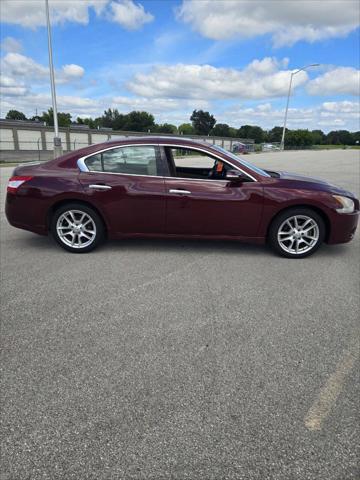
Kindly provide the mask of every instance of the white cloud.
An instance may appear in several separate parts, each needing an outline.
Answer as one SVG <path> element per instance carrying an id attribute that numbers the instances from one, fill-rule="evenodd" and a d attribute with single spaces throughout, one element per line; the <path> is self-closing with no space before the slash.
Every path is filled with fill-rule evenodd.
<path id="1" fill-rule="evenodd" d="M 133 110 L 142 110 L 150 112 L 154 114 L 161 114 L 165 112 L 170 112 L 188 109 L 190 111 L 194 110 L 194 105 L 199 109 L 205 109 L 210 108 L 209 102 L 205 101 L 197 101 L 195 105 L 193 100 L 187 101 L 177 99 L 159 98 L 130 97 L 121 96 L 112 97 L 111 103 L 113 108 L 120 108 L 127 112 Z"/>
<path id="2" fill-rule="evenodd" d="M 2 6 L 2 22 L 16 24 L 25 27 L 34 28 L 46 25 L 45 10 L 45 6 L 43 1 L 35 0 L 1 0 Z M 50 0 L 49 5 L 51 20 L 52 24 L 56 24 L 63 23 L 67 21 L 83 24 L 88 24 L 89 20 L 89 9 L 93 8 L 97 14 L 101 13 L 109 0 L 82 0 L 78 1 Z"/>
<path id="3" fill-rule="evenodd" d="M 323 128 L 324 127 L 330 127 L 331 130 L 336 130 L 340 128 L 340 127 L 345 128 L 346 124 L 346 123 L 343 119 L 339 118 L 336 118 L 329 121 L 324 121 L 322 120 L 318 122 L 319 126 Z"/>
<path id="4" fill-rule="evenodd" d="M 47 66 L 44 66 L 36 62 L 31 58 L 19 53 L 7 53 L 1 60 L 1 70 L 7 73 L 7 76 L 18 80 L 20 79 L 28 81 L 33 80 L 37 80 L 38 82 L 47 81 L 49 77 L 49 70 Z M 84 71 L 83 67 L 73 64 L 63 66 L 63 67 L 55 72 L 55 75 L 57 83 L 68 83 L 79 79 L 84 75 Z"/>
<path id="5" fill-rule="evenodd" d="M 6 52 L 17 53 L 21 52 L 22 50 L 22 46 L 21 42 L 16 39 L 12 37 L 7 37 L 2 41 L 1 45 L 1 49 Z"/>
<path id="6" fill-rule="evenodd" d="M 89 12 L 92 8 L 98 16 L 102 16 L 121 25 L 123 27 L 129 30 L 135 30 L 140 28 L 146 23 L 150 22 L 154 19 L 153 15 L 145 10 L 142 4 L 136 3 L 132 0 L 81 0 L 77 1 L 63 0 L 49 0 L 50 17 L 52 25 L 61 24 L 68 22 L 78 23 L 84 25 L 89 24 Z M 2 22 L 14 24 L 33 29 L 46 25 L 45 7 L 42 0 L 1 0 L 2 12 Z"/>
<path id="7" fill-rule="evenodd" d="M 148 73 L 138 73 L 127 85 L 129 90 L 138 95 L 146 97 L 212 99 L 234 99 L 239 98 L 256 99 L 276 97 L 286 95 L 290 77 L 290 71 L 282 69 L 288 64 L 288 58 L 281 61 L 271 58 L 265 58 L 261 60 L 255 60 L 242 70 L 226 68 L 218 68 L 208 65 L 189 65 L 179 64 L 171 66 L 156 66 Z M 294 88 L 305 83 L 308 78 L 304 70 L 294 77 Z"/>
<path id="8" fill-rule="evenodd" d="M 216 117 L 219 121 L 223 122 L 233 125 L 240 126 L 246 124 L 255 125 L 259 125 L 265 128 L 271 128 L 275 125 L 283 124 L 284 114 L 284 109 L 274 109 L 270 103 L 262 104 L 253 107 L 247 107 L 244 105 L 237 106 L 226 110 Z M 305 123 L 309 121 L 314 113 L 314 109 L 304 109 L 290 108 L 288 113 L 289 117 L 289 124 L 295 121 L 297 125 Z"/>
<path id="9" fill-rule="evenodd" d="M 184 21 L 191 24 L 193 28 L 204 36 L 212 39 L 219 40 L 234 38 L 250 38 L 261 35 L 268 34 L 272 35 L 273 44 L 277 47 L 293 44 L 301 40 L 312 42 L 329 38 L 345 36 L 359 25 L 359 2 L 355 0 L 334 0 L 330 3 L 324 0 L 299 1 L 267 0 L 184 0 L 178 12 L 178 17 Z"/>
<path id="10" fill-rule="evenodd" d="M 339 67 L 329 71 L 313 80 L 308 83 L 307 88 L 308 93 L 312 95 L 323 95 L 342 94 L 359 95 L 360 91 L 360 70 L 350 67 Z"/>
<path id="11" fill-rule="evenodd" d="M 358 130 L 358 117 L 359 105 L 357 102 L 345 101 L 340 102 L 325 102 L 321 104 L 306 108 L 290 108 L 288 114 L 288 127 L 293 129 L 300 128 L 311 130 L 321 128 L 327 131 L 336 129 L 342 127 L 353 131 Z M 273 106 L 269 103 L 258 105 L 254 107 L 239 106 L 235 108 L 230 108 L 215 115 L 219 123 L 226 123 L 237 126 L 246 124 L 263 126 L 262 128 L 269 129 L 276 125 L 282 125 L 284 118 L 284 109 L 273 108 Z"/>
<path id="12" fill-rule="evenodd" d="M 14 77 L 41 78 L 48 76 L 48 68 L 36 62 L 31 58 L 18 53 L 8 53 L 1 59 L 2 67 L 2 71 L 6 71 L 10 75 Z"/>
<path id="13" fill-rule="evenodd" d="M 0 87 L 1 95 L 4 96 L 21 96 L 25 95 L 28 91 L 26 87 L 23 82 L 19 82 L 15 80 L 12 78 L 2 75 L 0 77 Z"/>
<path id="14" fill-rule="evenodd" d="M 68 109 L 69 108 L 76 110 L 78 109 L 93 110 L 99 107 L 100 105 L 99 101 L 95 99 L 91 98 L 72 96 L 60 95 L 58 98 L 59 107 Z"/>
<path id="15" fill-rule="evenodd" d="M 62 68 L 63 73 L 65 77 L 66 78 L 70 79 L 74 79 L 83 77 L 84 73 L 84 68 L 78 65 L 74 64 L 70 64 L 68 65 L 64 65 Z"/>
<path id="16" fill-rule="evenodd" d="M 115 1 L 112 1 L 110 5 L 111 14 L 107 15 L 109 19 L 119 24 L 123 27 L 129 30 L 136 30 L 142 27 L 145 23 L 149 23 L 154 19 L 153 15 L 145 11 L 143 6 L 141 4 L 133 2 L 132 0 L 119 0 Z"/>
<path id="17" fill-rule="evenodd" d="M 357 115 L 358 113 L 359 115 L 360 108 L 360 104 L 359 102 L 347 101 L 341 101 L 339 102 L 324 102 L 322 105 L 323 109 L 328 112 L 343 113 L 349 114 L 353 113 Z"/>
<path id="18" fill-rule="evenodd" d="M 52 102 L 50 93 L 40 93 L 38 94 L 30 93 L 24 96 L 16 98 L 9 95 L 1 102 L 1 115 L 4 116 L 9 109 L 16 109 L 21 111 L 26 114 L 24 115 L 31 116 L 35 115 L 35 108 L 40 113 L 43 111 L 47 111 L 52 106 Z M 102 113 L 104 107 L 101 101 L 91 98 L 66 95 L 57 95 L 57 100 L 58 110 L 68 112 L 72 114 L 72 118 L 74 119 L 78 116 L 96 116 Z"/>

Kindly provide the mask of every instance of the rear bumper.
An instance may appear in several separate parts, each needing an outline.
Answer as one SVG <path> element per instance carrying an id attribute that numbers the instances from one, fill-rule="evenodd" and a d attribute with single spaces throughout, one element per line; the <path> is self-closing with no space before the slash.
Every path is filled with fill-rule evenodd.
<path id="1" fill-rule="evenodd" d="M 8 193 L 6 199 L 5 210 L 6 218 L 11 225 L 17 228 L 27 230 L 42 235 L 48 235 L 48 230 L 46 224 L 46 215 L 44 212 L 43 206 L 41 201 L 36 203 L 36 208 L 34 208 L 33 202 L 26 197 Z"/>
<path id="2" fill-rule="evenodd" d="M 330 244 L 347 243 L 353 239 L 357 228 L 359 217 L 359 210 L 351 214 L 334 214 L 331 219 L 331 223 L 330 234 L 327 243 Z"/>

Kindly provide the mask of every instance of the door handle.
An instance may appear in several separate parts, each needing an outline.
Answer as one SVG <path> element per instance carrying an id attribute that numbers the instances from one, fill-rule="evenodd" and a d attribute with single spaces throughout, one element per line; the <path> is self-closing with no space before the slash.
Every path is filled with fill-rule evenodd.
<path id="1" fill-rule="evenodd" d="M 171 189 L 170 188 L 169 193 L 173 193 L 178 194 L 187 195 L 191 194 L 191 192 L 187 190 L 179 189 Z"/>
<path id="2" fill-rule="evenodd" d="M 111 186 L 100 184 L 92 184 L 88 186 L 90 189 L 99 190 L 111 190 L 112 188 Z"/>

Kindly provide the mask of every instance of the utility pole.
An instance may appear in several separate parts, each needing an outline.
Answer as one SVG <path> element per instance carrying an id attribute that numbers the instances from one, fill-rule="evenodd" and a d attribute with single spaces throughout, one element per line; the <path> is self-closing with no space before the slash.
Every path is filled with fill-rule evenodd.
<path id="1" fill-rule="evenodd" d="M 287 99 L 286 107 L 285 111 L 284 122 L 281 141 L 280 146 L 280 150 L 284 150 L 285 137 L 286 127 L 288 112 L 290 98 L 292 85 L 293 77 L 298 73 L 309 68 L 318 66 L 321 64 L 311 64 L 297 70 L 293 72 L 291 72 L 289 85 Z"/>
<path id="2" fill-rule="evenodd" d="M 62 149 L 61 139 L 59 135 L 58 123 L 57 106 L 56 100 L 55 79 L 53 63 L 52 50 L 51 26 L 50 22 L 49 7 L 48 0 L 45 0 L 46 14 L 47 22 L 48 44 L 49 64 L 50 76 L 51 90 L 52 102 L 54 125 L 54 158 L 61 156 L 63 152 Z"/>

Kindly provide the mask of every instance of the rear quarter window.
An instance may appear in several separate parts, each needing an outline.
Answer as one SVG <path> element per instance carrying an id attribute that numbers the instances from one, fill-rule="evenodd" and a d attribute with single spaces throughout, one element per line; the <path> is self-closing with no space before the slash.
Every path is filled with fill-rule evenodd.
<path id="1" fill-rule="evenodd" d="M 102 164 L 102 158 L 101 154 L 95 154 L 97 155 L 92 155 L 92 156 L 86 159 L 86 165 L 90 171 L 103 171 Z"/>

